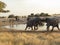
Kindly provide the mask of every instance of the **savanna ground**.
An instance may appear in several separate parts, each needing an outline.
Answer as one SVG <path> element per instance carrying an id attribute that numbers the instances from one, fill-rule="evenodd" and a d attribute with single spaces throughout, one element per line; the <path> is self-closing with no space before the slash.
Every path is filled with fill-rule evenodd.
<path id="1" fill-rule="evenodd" d="M 0 45 L 60 45 L 60 31 L 56 30 L 58 31 L 51 32 L 47 32 L 37 31 L 17 31 L 10 29 L 2 28 L 0 27 Z M 9 25 L 9 22 L 0 22 L 0 26 L 4 25 Z"/>
<path id="2" fill-rule="evenodd" d="M 0 45 L 60 45 L 60 32 L 47 32 L 49 33 L 45 32 L 0 32 Z"/>

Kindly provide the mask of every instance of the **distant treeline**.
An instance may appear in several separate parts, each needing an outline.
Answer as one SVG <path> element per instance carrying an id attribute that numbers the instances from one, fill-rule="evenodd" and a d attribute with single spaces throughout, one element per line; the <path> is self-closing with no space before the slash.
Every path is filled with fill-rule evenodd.
<path id="1" fill-rule="evenodd" d="M 47 13 L 39 13 L 41 14 L 37 13 L 38 14 L 30 13 L 32 14 L 28 15 L 28 17 L 37 17 L 44 16 L 42 17 L 48 16 L 52 16 Z M 21 17 L 19 16 L 15 16 L 12 14 L 7 17 L 9 18 L 19 17 Z M 22 18 L 26 18 L 26 16 L 22 16 L 21 15 Z"/>
<path id="2" fill-rule="evenodd" d="M 47 16 L 52 16 L 47 13 L 39 13 L 41 14 L 37 13 L 38 14 L 30 13 L 32 14 L 28 15 L 28 17 L 37 17 L 44 16 L 42 17 Z"/>

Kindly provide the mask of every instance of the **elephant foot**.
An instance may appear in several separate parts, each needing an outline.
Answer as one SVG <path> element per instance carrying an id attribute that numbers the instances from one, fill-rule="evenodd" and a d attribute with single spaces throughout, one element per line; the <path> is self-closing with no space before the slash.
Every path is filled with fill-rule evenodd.
<path id="1" fill-rule="evenodd" d="M 51 32 L 53 31 L 52 29 Z"/>
<path id="2" fill-rule="evenodd" d="M 46 31 L 49 32 L 49 30 Z"/>
<path id="3" fill-rule="evenodd" d="M 25 29 L 26 31 L 26 28 Z"/>
<path id="4" fill-rule="evenodd" d="M 25 32 L 27 29 L 28 28 L 25 28 Z"/>
<path id="5" fill-rule="evenodd" d="M 33 29 L 36 30 L 37 30 L 37 28 Z"/>
<path id="6" fill-rule="evenodd" d="M 33 31 L 33 27 L 31 30 Z"/>
<path id="7" fill-rule="evenodd" d="M 34 30 L 37 30 L 37 28 L 34 28 Z"/>

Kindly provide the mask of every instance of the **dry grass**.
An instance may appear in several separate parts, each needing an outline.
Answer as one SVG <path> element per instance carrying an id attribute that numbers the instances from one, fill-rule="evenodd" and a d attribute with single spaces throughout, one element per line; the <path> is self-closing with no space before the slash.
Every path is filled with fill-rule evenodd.
<path id="1" fill-rule="evenodd" d="M 19 32 L 14 32 L 16 33 L 8 32 L 0 32 L 0 45 L 60 45 L 60 33 L 55 33 L 57 32 L 53 33 L 55 32 L 49 33 L 33 33 L 21 32 L 23 33 Z"/>

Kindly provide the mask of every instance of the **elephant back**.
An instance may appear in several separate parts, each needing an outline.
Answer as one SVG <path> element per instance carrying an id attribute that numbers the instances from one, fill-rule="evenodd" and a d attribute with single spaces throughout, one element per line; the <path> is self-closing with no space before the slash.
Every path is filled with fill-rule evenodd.
<path id="1" fill-rule="evenodd" d="M 49 25 L 56 26 L 59 22 L 59 20 L 55 18 L 46 18 L 46 22 L 49 27 Z"/>

